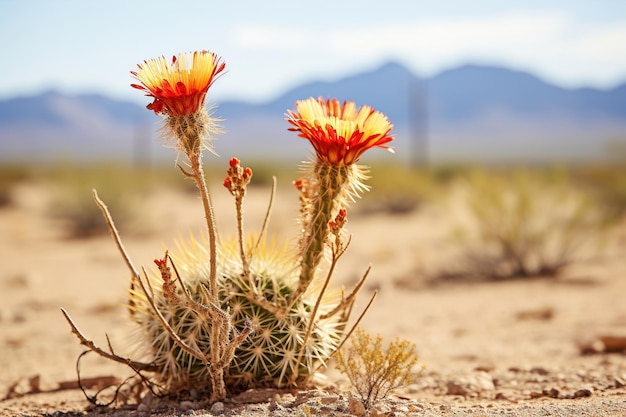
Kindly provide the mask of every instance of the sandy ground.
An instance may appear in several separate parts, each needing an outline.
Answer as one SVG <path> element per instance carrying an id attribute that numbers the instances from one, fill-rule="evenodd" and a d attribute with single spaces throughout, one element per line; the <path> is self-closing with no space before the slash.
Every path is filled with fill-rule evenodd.
<path id="1" fill-rule="evenodd" d="M 606 254 L 571 267 L 558 279 L 430 285 L 426 281 L 430 273 L 453 261 L 449 218 L 437 207 L 425 207 L 407 215 L 350 213 L 348 226 L 354 241 L 341 263 L 335 285 L 354 283 L 370 262 L 374 267 L 357 307 L 363 306 L 375 288 L 380 292 L 362 327 L 387 338 L 401 336 L 415 343 L 425 370 L 415 383 L 398 391 L 394 397 L 371 410 L 369 415 L 501 415 L 626 416 L 626 356 L 623 352 L 582 355 L 579 347 L 606 335 L 626 337 L 626 225 L 622 225 L 622 240 L 615 240 Z M 118 353 L 128 352 L 128 322 L 124 305 L 128 273 L 109 236 L 80 240 L 67 239 L 62 224 L 47 216 L 49 189 L 26 183 L 17 190 L 15 206 L 0 209 L 0 400 L 0 414 L 9 416 L 94 415 L 124 416 L 141 414 L 133 407 L 93 409 L 80 390 L 75 389 L 77 356 L 83 351 L 60 313 L 60 307 L 67 309 L 83 332 L 101 346 L 106 346 L 105 332 Z M 144 410 L 159 415 L 307 415 L 363 415 L 350 397 L 345 377 L 330 369 L 317 390 L 251 393 L 214 409 L 201 401 L 178 404 L 144 400 Z M 198 232 L 204 227 L 199 201 L 194 195 L 164 191 L 144 201 L 146 232 L 121 233 L 134 263 L 149 265 L 179 233 Z M 270 230 L 294 238 L 297 196 L 294 190 L 280 190 Z M 84 378 L 128 375 L 128 370 L 90 354 L 80 366 Z M 222 235 L 234 231 L 233 203 L 223 190 L 216 191 L 214 198 Z M 260 227 L 267 190 L 251 189 L 246 214 L 250 230 Z"/>

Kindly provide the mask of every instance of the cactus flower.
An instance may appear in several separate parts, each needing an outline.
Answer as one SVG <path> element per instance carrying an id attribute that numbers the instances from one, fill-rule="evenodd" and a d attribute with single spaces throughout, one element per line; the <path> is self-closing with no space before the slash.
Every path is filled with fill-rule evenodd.
<path id="1" fill-rule="evenodd" d="M 163 56 L 146 61 L 142 64 L 138 64 L 138 70 L 130 72 L 141 84 L 130 84 L 134 88 L 145 91 L 146 95 L 154 98 L 153 102 L 146 107 L 156 113 L 162 113 L 172 116 L 184 116 L 196 113 L 202 108 L 207 91 L 220 72 L 224 70 L 225 65 L 216 54 L 206 51 L 197 51 L 192 53 L 182 53 L 172 57 L 171 63 Z"/>
<path id="2" fill-rule="evenodd" d="M 357 162 L 361 155 L 367 150 L 373 147 L 378 147 L 393 150 L 384 144 L 394 140 L 390 133 L 393 126 L 384 114 L 366 105 L 358 109 L 353 101 L 344 101 L 342 106 L 337 99 L 331 99 L 325 100 L 321 97 L 317 99 L 311 98 L 304 100 L 296 101 L 296 111 L 288 110 L 286 121 L 294 126 L 288 130 L 299 132 L 299 136 L 309 140 L 314 147 L 318 160 L 327 164 L 337 166 L 350 165 Z"/>

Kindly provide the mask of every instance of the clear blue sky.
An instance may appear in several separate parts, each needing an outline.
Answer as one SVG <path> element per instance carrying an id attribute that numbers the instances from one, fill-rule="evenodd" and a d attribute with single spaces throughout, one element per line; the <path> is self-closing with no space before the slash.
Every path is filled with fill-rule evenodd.
<path id="1" fill-rule="evenodd" d="M 139 92 L 130 88 L 129 71 L 145 59 L 200 49 L 208 49 L 222 56 L 226 62 L 228 72 L 216 82 L 210 94 L 213 100 L 231 99 L 262 100 L 268 99 L 302 82 L 314 80 L 331 80 L 375 67 L 389 60 L 399 61 L 419 75 L 428 76 L 450 67 L 468 62 L 503 65 L 529 71 L 550 82 L 567 87 L 592 86 L 605 88 L 626 81 L 626 0 L 526 0 L 522 1 L 488 0 L 460 1 L 385 0 L 379 1 L 321 0 L 315 1 L 237 0 L 173 1 L 149 0 L 0 0 L 0 98 L 35 93 L 51 87 L 68 93 L 99 92 L 118 98 L 146 102 Z"/>

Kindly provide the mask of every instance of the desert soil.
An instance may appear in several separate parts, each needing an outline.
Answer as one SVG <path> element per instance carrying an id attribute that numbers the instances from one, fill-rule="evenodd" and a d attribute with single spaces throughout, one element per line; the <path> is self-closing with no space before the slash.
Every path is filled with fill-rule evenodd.
<path id="1" fill-rule="evenodd" d="M 626 222 L 603 254 L 571 266 L 558 278 L 493 282 L 432 284 L 434 273 L 455 262 L 455 244 L 449 237 L 452 221 L 440 206 L 426 206 L 407 214 L 350 212 L 348 226 L 354 241 L 343 259 L 334 285 L 351 285 L 371 262 L 373 269 L 356 309 L 363 307 L 375 289 L 379 294 L 361 326 L 369 332 L 382 334 L 388 341 L 397 335 L 415 343 L 424 369 L 414 383 L 401 389 L 369 411 L 369 415 L 576 416 L 626 416 L 626 353 L 605 351 L 611 346 L 600 343 L 604 336 L 626 337 Z M 107 346 L 106 334 L 119 355 L 132 354 L 128 340 L 130 326 L 124 304 L 129 274 L 109 235 L 80 240 L 67 238 L 63 223 L 48 217 L 50 190 L 42 185 L 25 183 L 16 190 L 14 205 L 0 210 L 0 414 L 7 416 L 33 416 L 236 415 L 364 415 L 364 411 L 351 396 L 346 378 L 331 368 L 318 378 L 317 386 L 297 391 L 260 390 L 242 394 L 231 401 L 211 407 L 201 398 L 176 403 L 145 396 L 139 408 L 120 404 L 105 408 L 93 408 L 76 385 L 76 360 L 83 350 L 59 311 L 65 307 L 83 332 L 101 346 Z M 199 201 L 194 195 L 164 190 L 145 199 L 141 225 L 132 231 L 121 231 L 127 249 L 136 264 L 150 265 L 180 235 L 204 230 Z M 294 239 L 297 194 L 292 189 L 279 190 L 270 230 Z M 92 354 L 81 361 L 81 377 L 101 381 L 129 376 L 128 370 Z M 221 235 L 234 232 L 234 213 L 225 190 L 216 189 L 214 197 Z M 259 229 L 268 191 L 252 188 L 247 201 L 246 218 L 250 229 Z M 584 345 L 591 352 L 583 355 Z"/>

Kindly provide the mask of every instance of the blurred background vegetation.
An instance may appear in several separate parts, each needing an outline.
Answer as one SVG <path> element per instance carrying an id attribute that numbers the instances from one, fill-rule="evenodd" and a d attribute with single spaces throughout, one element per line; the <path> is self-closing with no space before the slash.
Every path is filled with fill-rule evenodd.
<path id="1" fill-rule="evenodd" d="M 420 211 L 423 207 L 436 205 L 439 211 L 451 210 L 444 202 L 452 196 L 460 197 L 466 223 L 459 226 L 456 239 L 481 248 L 480 255 L 473 254 L 476 271 L 491 265 L 492 270 L 482 272 L 495 277 L 553 272 L 569 262 L 579 241 L 623 221 L 626 213 L 626 163 L 547 166 L 450 165 L 413 168 L 403 164 L 371 161 L 371 177 L 367 182 L 371 189 L 355 207 L 354 216 L 389 215 L 406 215 Z M 5 164 L 0 167 L 0 208 L 10 209 L 16 205 L 15 192 L 24 184 L 41 184 L 52 190 L 46 202 L 48 216 L 64 223 L 69 237 L 84 238 L 108 232 L 98 209 L 93 203 L 91 189 L 96 188 L 106 199 L 118 225 L 137 232 L 146 227 L 141 202 L 158 191 L 195 192 L 192 182 L 185 180 L 173 166 L 168 164 L 150 167 L 134 167 L 120 163 L 44 164 Z M 275 175 L 278 179 L 278 188 L 287 188 L 300 174 L 297 167 L 275 164 L 264 161 L 241 161 L 254 169 L 253 187 L 269 187 Z M 224 174 L 215 163 L 206 169 L 208 178 L 219 185 Z"/>

